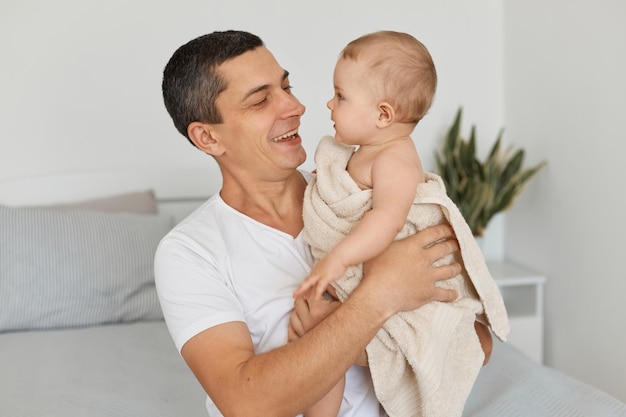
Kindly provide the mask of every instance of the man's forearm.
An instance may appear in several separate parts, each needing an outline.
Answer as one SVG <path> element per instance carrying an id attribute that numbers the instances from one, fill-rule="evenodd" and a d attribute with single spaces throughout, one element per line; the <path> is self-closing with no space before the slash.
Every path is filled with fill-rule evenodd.
<path id="1" fill-rule="evenodd" d="M 239 410 L 241 415 L 252 415 L 293 416 L 320 399 L 344 376 L 349 367 L 353 364 L 388 317 L 377 308 L 366 292 L 355 291 L 349 299 L 305 336 L 294 342 L 267 353 L 253 357 L 241 367 L 240 380 L 240 405 L 249 410 Z"/>
<path id="2" fill-rule="evenodd" d="M 190 339 L 182 348 L 182 355 L 210 397 L 225 416 L 246 416 L 254 415 L 293 416 L 302 412 L 322 398 L 344 375 L 389 316 L 391 310 L 380 307 L 386 304 L 380 296 L 386 282 L 380 277 L 358 287 L 347 300 L 325 318 L 327 311 L 316 303 L 310 304 L 303 300 L 298 305 L 310 307 L 309 314 L 318 317 L 317 325 L 297 340 L 262 354 L 255 354 L 248 328 L 243 322 L 226 323 L 206 330 Z"/>

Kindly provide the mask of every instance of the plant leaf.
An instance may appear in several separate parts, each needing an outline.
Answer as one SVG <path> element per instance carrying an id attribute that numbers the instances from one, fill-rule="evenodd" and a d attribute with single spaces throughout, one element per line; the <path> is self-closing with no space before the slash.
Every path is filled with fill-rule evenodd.
<path id="1" fill-rule="evenodd" d="M 449 198 L 456 204 L 475 235 L 480 235 L 492 217 L 499 212 L 509 209 L 530 180 L 546 165 L 545 161 L 531 168 L 523 169 L 525 153 L 523 149 L 513 151 L 512 147 L 502 151 L 502 141 L 504 129 L 501 129 L 485 161 L 481 162 L 477 157 L 477 142 L 475 125 L 471 127 L 469 138 L 465 139 L 459 134 L 462 118 L 462 107 L 459 107 L 454 120 L 445 137 L 443 149 L 435 155 L 437 170 L 443 181 Z"/>

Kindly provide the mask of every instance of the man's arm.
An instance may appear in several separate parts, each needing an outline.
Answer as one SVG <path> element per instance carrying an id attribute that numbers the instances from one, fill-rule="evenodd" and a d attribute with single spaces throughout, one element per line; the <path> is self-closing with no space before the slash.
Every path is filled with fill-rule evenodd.
<path id="1" fill-rule="evenodd" d="M 254 415 L 293 416 L 301 412 L 324 396 L 343 376 L 386 320 L 396 312 L 412 310 L 432 301 L 453 301 L 457 292 L 436 287 L 435 282 L 453 277 L 461 271 L 460 264 L 433 267 L 434 262 L 458 250 L 458 244 L 453 238 L 428 247 L 433 242 L 452 238 L 453 234 L 450 226 L 438 225 L 427 229 L 399 242 L 394 242 L 388 250 L 368 264 L 360 285 L 346 301 L 313 329 L 298 340 L 263 354 L 255 354 L 247 326 L 241 322 L 226 323 L 206 330 L 191 338 L 183 347 L 181 353 L 198 380 L 225 416 L 246 416 Z"/>
<path id="2" fill-rule="evenodd" d="M 311 298 L 306 300 L 302 299 L 295 300 L 295 308 L 290 317 L 289 330 L 289 341 L 295 341 L 312 329 L 322 320 L 340 305 L 340 301 L 319 300 Z M 490 358 L 493 347 L 493 340 L 491 332 L 485 324 L 475 321 L 474 327 L 484 354 L 483 366 L 487 364 Z M 361 366 L 367 366 L 367 355 L 364 350 L 355 363 Z M 315 315 L 311 314 L 312 311 L 317 311 Z"/>
<path id="3" fill-rule="evenodd" d="M 491 333 L 486 325 L 476 321 L 474 323 L 475 330 L 479 339 L 485 358 L 484 356 L 483 366 L 487 364 L 490 358 L 492 351 L 493 345 L 493 341 Z"/>

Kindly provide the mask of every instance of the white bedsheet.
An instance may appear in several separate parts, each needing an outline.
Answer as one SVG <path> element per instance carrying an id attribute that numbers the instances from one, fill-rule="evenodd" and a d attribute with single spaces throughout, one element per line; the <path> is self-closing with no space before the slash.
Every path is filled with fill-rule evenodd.
<path id="1" fill-rule="evenodd" d="M 0 334 L 0 417 L 206 417 L 205 394 L 178 354 L 163 322 L 157 321 L 53 331 L 22 332 Z M 554 370 L 537 364 L 511 346 L 495 342 L 491 361 L 481 371 L 465 408 L 463 417 L 626 417 L 626 405 L 606 393 Z"/>
<path id="2" fill-rule="evenodd" d="M 53 331 L 41 331 L 0 334 L 0 417 L 38 417 L 42 416 L 67 417 L 109 417 L 113 416 L 144 417 L 206 417 L 205 394 L 178 354 L 163 322 L 157 321 Z"/>
<path id="3" fill-rule="evenodd" d="M 510 345 L 494 341 L 494 350 L 490 361 L 481 371 L 464 409 L 463 417 L 626 417 L 626 404 L 603 392 L 555 370 L 538 364 Z"/>

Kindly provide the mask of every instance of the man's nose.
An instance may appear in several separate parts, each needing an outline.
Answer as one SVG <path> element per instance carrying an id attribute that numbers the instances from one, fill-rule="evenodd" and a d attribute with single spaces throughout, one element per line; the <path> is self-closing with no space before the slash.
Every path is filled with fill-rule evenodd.
<path id="1" fill-rule="evenodd" d="M 289 116 L 295 115 L 299 116 L 303 115 L 306 109 L 304 105 L 291 93 L 285 92 L 283 103 L 284 108 L 285 112 L 289 114 Z"/>

